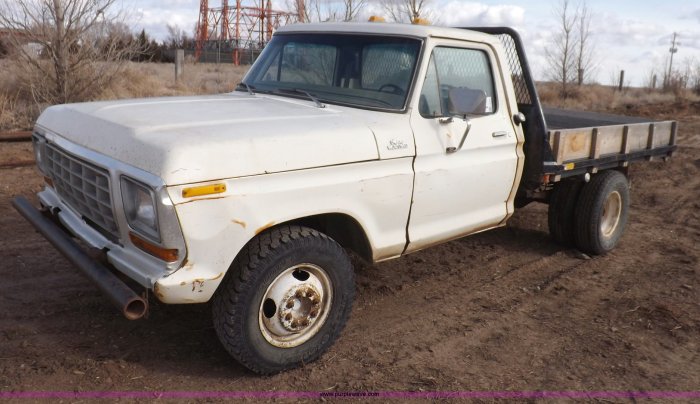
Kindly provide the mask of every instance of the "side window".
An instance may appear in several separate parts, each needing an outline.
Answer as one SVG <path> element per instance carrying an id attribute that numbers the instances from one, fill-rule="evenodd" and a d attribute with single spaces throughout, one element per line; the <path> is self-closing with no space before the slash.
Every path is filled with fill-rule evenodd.
<path id="1" fill-rule="evenodd" d="M 274 58 L 267 70 L 262 76 L 263 81 L 272 81 L 292 83 L 305 83 L 323 85 L 329 86 L 332 85 L 337 51 L 335 47 L 331 46 L 316 44 L 290 42 L 286 44 Z"/>
<path id="2" fill-rule="evenodd" d="M 419 101 L 419 112 L 426 118 L 465 113 L 480 115 L 493 114 L 496 109 L 496 99 L 490 63 L 487 54 L 483 51 L 479 50 L 443 47 L 436 47 L 433 51 L 430 59 L 427 73 Z"/>

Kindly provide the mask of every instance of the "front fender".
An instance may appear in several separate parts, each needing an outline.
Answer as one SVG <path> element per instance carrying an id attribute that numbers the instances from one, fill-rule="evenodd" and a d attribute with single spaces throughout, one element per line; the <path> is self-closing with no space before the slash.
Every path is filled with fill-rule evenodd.
<path id="1" fill-rule="evenodd" d="M 153 293 L 164 303 L 191 303 L 206 302 L 213 296 L 231 264 L 243 247 L 254 237 L 272 226 L 303 218 L 329 213 L 345 214 L 356 220 L 365 231 L 375 261 L 401 255 L 406 242 L 405 231 L 409 212 L 413 182 L 412 158 L 402 158 L 390 160 L 367 162 L 265 175 L 229 179 L 195 185 L 226 184 L 226 192 L 189 198 L 183 198 L 183 189 L 194 187 L 192 184 L 169 187 L 168 191 L 177 211 L 189 255 L 180 269 L 156 282 Z"/>

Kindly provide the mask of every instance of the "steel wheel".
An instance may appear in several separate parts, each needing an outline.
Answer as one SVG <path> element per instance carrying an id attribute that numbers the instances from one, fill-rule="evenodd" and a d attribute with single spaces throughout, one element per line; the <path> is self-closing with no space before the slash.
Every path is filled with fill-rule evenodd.
<path id="1" fill-rule="evenodd" d="M 610 237 L 615 231 L 619 223 L 622 210 L 622 198 L 619 192 L 615 191 L 615 192 L 610 193 L 604 203 L 602 215 L 600 223 L 600 230 L 604 237 Z"/>
<path id="2" fill-rule="evenodd" d="M 260 304 L 259 317 L 259 324 L 260 330 L 267 341 L 276 347 L 287 348 L 299 346 L 314 336 L 325 322 L 332 302 L 332 287 L 330 279 L 324 270 L 319 266 L 305 263 L 291 267 L 276 277 L 267 289 Z"/>
<path id="3" fill-rule="evenodd" d="M 629 211 L 629 184 L 626 177 L 620 171 L 608 170 L 594 175 L 588 183 L 584 185 L 577 202 L 575 212 L 575 241 L 578 249 L 588 254 L 599 255 L 609 252 L 617 245 L 625 229 Z"/>
<path id="4" fill-rule="evenodd" d="M 346 251 L 331 238 L 313 229 L 290 225 L 282 225 L 263 232 L 249 242 L 233 263 L 214 299 L 212 310 L 215 329 L 225 349 L 243 365 L 260 374 L 271 374 L 311 363 L 332 345 L 344 327 L 350 314 L 355 287 L 353 268 Z"/>

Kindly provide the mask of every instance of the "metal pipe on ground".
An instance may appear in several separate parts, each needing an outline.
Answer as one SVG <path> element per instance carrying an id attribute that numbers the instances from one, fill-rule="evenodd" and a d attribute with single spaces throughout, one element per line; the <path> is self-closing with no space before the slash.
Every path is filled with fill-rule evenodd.
<path id="1" fill-rule="evenodd" d="M 26 219 L 60 252 L 89 278 L 110 300 L 123 314 L 127 319 L 134 320 L 142 318 L 148 312 L 148 302 L 128 286 L 106 267 L 92 259 L 83 249 L 52 221 L 46 217 L 25 198 L 18 196 L 13 199 L 12 204 L 19 213 Z"/>
<path id="2" fill-rule="evenodd" d="M 0 169 L 16 168 L 20 167 L 24 167 L 33 166 L 37 163 L 33 160 L 23 160 L 21 161 L 15 161 L 4 163 L 0 163 Z"/>
<path id="3" fill-rule="evenodd" d="M 28 131 L 20 131 L 18 132 L 0 132 L 0 142 L 16 142 L 31 141 L 32 132 Z"/>

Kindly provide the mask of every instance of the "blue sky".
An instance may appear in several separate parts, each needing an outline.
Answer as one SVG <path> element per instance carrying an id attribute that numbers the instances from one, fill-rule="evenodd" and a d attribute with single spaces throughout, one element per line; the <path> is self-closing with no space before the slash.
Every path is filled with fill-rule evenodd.
<path id="1" fill-rule="evenodd" d="M 682 67 L 691 60 L 700 65 L 700 1 L 667 0 L 663 1 L 636 0 L 586 0 L 593 13 L 592 28 L 598 63 L 595 80 L 608 85 L 622 68 L 632 85 L 642 85 L 651 70 L 656 69 L 660 76 L 667 65 L 671 38 L 674 31 L 679 33 L 680 47 L 674 58 L 674 66 Z M 505 25 L 512 26 L 519 30 L 525 41 L 529 58 L 538 79 L 546 79 L 545 49 L 551 38 L 555 18 L 552 11 L 556 1 L 541 1 L 535 0 L 513 1 L 484 0 L 478 1 L 450 0 L 428 0 L 437 24 L 450 26 L 471 25 Z M 193 31 L 198 17 L 199 0 L 123 0 L 131 12 L 132 29 L 137 30 L 144 28 L 153 38 L 164 39 L 167 35 L 166 24 L 177 25 L 189 32 Z M 383 14 L 377 0 L 367 0 L 360 19 L 365 20 L 370 14 Z M 286 0 L 273 0 L 273 6 L 278 9 L 286 9 Z M 219 6 L 222 0 L 209 0 L 210 6 Z M 254 0 L 243 0 L 243 4 L 252 4 Z"/>

